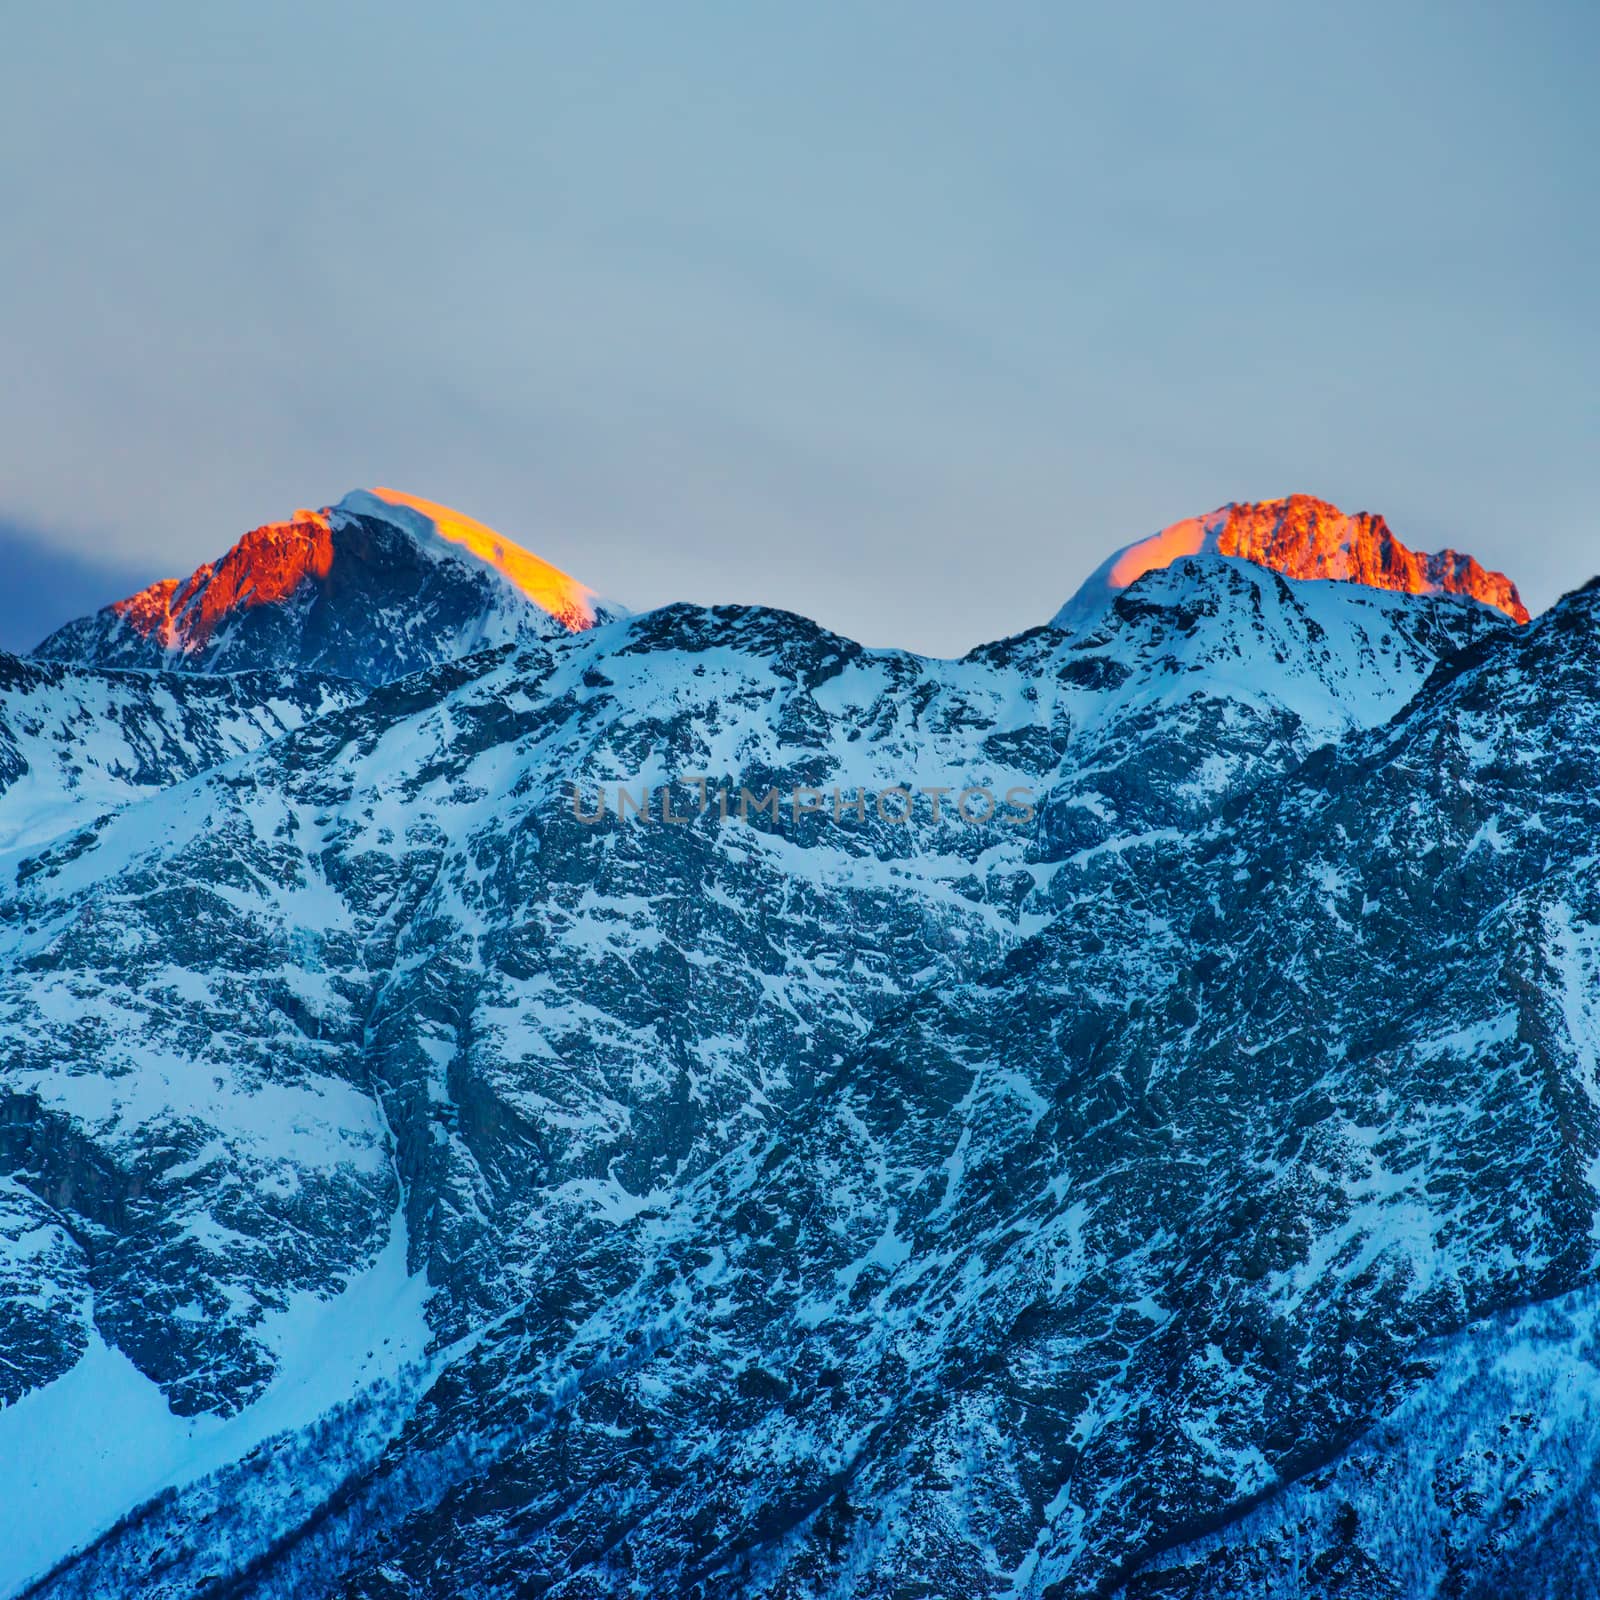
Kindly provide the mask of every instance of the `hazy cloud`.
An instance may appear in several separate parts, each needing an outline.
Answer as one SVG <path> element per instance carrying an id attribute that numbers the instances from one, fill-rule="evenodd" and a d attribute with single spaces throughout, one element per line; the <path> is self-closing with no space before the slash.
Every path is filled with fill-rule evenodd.
<path id="1" fill-rule="evenodd" d="M 0 517 L 0 649 L 21 654 L 32 648 L 62 624 L 99 609 L 148 585 L 157 575 L 134 563 L 102 563 L 63 547 L 61 541 Z"/>

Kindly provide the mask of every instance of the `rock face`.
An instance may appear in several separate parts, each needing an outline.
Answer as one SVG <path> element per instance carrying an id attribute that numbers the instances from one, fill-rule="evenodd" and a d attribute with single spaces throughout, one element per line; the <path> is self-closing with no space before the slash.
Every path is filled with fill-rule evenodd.
<path id="1" fill-rule="evenodd" d="M 356 491 L 328 511 L 298 511 L 290 520 L 253 529 L 215 563 L 206 563 L 184 580 L 168 579 L 57 631 L 34 652 L 41 657 L 94 666 L 147 667 L 212 673 L 293 667 L 377 683 L 438 664 L 488 644 L 580 630 L 621 612 L 578 582 L 481 524 L 436 504 L 390 490 Z"/>
<path id="2" fill-rule="evenodd" d="M 1396 538 L 1382 517 L 1365 512 L 1347 516 L 1331 504 L 1303 494 L 1272 501 L 1231 503 L 1206 516 L 1177 522 L 1151 537 L 1123 548 L 1103 563 L 1056 618 L 1059 625 L 1080 622 L 1102 609 L 1108 599 L 1144 574 L 1189 555 L 1219 555 L 1254 562 L 1295 580 L 1340 580 L 1401 593 L 1464 596 L 1491 607 L 1524 624 L 1530 618 L 1514 583 L 1503 574 L 1485 570 L 1473 557 L 1449 549 L 1432 554 L 1411 551 Z"/>
<path id="3" fill-rule="evenodd" d="M 1152 568 L 1074 629 L 1041 628 L 948 663 L 862 647 L 782 611 L 684 606 L 507 643 L 323 705 L 270 739 L 0 858 L 0 1315 L 9 1405 L 0 1410 L 0 1593 L 157 1595 L 964 1596 L 1585 1594 L 1600 1553 L 1586 1510 L 1600 1459 L 1593 1370 L 1600 1166 L 1599 585 L 1523 628 L 1476 600 L 1351 583 L 1297 583 L 1258 563 L 1198 555 Z M 70 680 L 220 693 L 213 678 L 32 668 Z M 967 822 L 955 796 L 979 788 L 1026 802 Z M 113 1440 L 82 1417 L 138 1417 Z"/>

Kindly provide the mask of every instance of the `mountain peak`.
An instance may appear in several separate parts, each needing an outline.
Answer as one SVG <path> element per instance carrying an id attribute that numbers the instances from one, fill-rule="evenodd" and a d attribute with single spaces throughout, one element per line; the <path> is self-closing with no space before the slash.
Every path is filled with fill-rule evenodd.
<path id="1" fill-rule="evenodd" d="M 379 487 L 354 491 L 344 497 L 334 511 L 375 517 L 404 529 L 422 542 L 437 540 L 453 554 L 466 553 L 491 568 L 529 600 L 573 633 L 595 625 L 600 599 L 592 589 L 483 523 L 441 504 L 396 489 Z"/>
<path id="2" fill-rule="evenodd" d="M 494 643 L 579 632 L 622 612 L 579 581 L 482 523 L 435 502 L 388 488 L 352 491 L 335 506 L 253 528 L 216 561 L 204 563 L 185 579 L 166 579 L 57 631 L 34 654 L 89 665 L 220 671 L 265 667 L 309 668 L 378 683 Z"/>
<path id="3" fill-rule="evenodd" d="M 1297 580 L 1335 580 L 1417 595 L 1454 595 L 1474 599 L 1524 624 L 1530 618 L 1513 581 L 1501 573 L 1489 571 L 1469 555 L 1448 549 L 1435 553 L 1416 552 L 1403 545 L 1381 515 L 1365 512 L 1348 515 L 1332 504 L 1309 495 L 1297 494 L 1274 500 L 1229 503 L 1204 516 L 1184 519 L 1117 551 L 1098 568 L 1054 619 L 1060 626 L 1090 617 L 1145 573 L 1189 556 L 1214 555 L 1246 560 Z"/>

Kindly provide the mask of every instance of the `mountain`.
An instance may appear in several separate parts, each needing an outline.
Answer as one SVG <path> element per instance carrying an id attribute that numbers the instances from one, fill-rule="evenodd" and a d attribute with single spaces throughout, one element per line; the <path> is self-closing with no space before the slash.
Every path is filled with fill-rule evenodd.
<path id="1" fill-rule="evenodd" d="M 219 766 L 31 857 L 12 894 L 0 1017 L 23 1048 L 9 1062 L 17 1137 L 40 1143 L 40 1183 L 80 1191 L 85 1167 L 140 1175 L 140 1246 L 98 1252 L 99 1318 L 127 1303 L 118 1347 L 149 1346 L 168 1399 L 193 1410 L 247 1406 L 269 1382 L 273 1362 L 254 1331 L 289 1287 L 327 1287 L 384 1242 L 397 1191 L 353 1156 L 393 1128 L 413 1250 L 434 1262 L 436 1318 L 456 1332 L 513 1304 L 606 1194 L 624 1209 L 713 1158 L 738 1131 L 808 1097 L 820 1070 L 908 992 L 987 969 L 1050 917 L 1080 858 L 1198 825 L 1226 798 L 1346 728 L 1386 717 L 1446 650 L 1481 633 L 1480 612 L 1345 590 L 1314 595 L 1314 616 L 1280 578 L 1220 563 L 1195 564 L 1126 595 L 1098 634 L 1071 642 L 1045 629 L 951 664 L 862 648 L 799 618 L 761 609 L 676 607 L 516 650 L 503 647 L 372 692 L 262 750 L 249 767 Z M 284 1162 L 274 1124 L 259 1117 L 267 1083 L 356 1116 Z M 692 812 L 695 774 L 731 796 L 730 822 L 681 826 L 619 818 L 617 788 Z M 177 1218 L 228 1213 L 227 1248 L 198 1250 Z M 969 784 L 987 787 L 1001 815 L 970 825 L 948 811 Z M 265 1263 L 241 1242 L 292 1222 L 298 1244 Z M 206 1317 L 186 1319 L 183 1296 L 155 1294 L 152 1273 L 170 1287 L 190 1277 Z M 902 826 L 877 798 L 901 787 L 917 809 Z M 835 795 L 864 798 L 860 820 L 832 821 Z M 795 814 L 797 784 L 825 797 L 822 815 Z M 88 1064 L 112 1086 L 80 1107 Z M 752 804 L 777 790 L 777 813 L 737 810 L 742 789 Z M 611 791 L 597 824 L 573 814 L 573 785 L 587 814 Z M 923 788 L 949 788 L 940 824 Z M 189 1101 L 197 1075 L 214 1084 L 203 1104 Z M 180 1191 L 163 1194 L 166 1166 L 183 1174 Z M 1277 693 L 1259 666 L 1284 661 Z M 164 984 L 183 1005 L 151 1003 Z"/>
<path id="2" fill-rule="evenodd" d="M 1216 555 L 1250 561 L 1297 580 L 1340 580 L 1408 594 L 1466 596 L 1524 623 L 1530 618 L 1514 583 L 1501 573 L 1487 571 L 1472 557 L 1449 549 L 1431 555 L 1410 550 L 1395 537 L 1383 517 L 1364 512 L 1348 516 L 1332 505 L 1304 494 L 1277 500 L 1228 504 L 1205 516 L 1181 520 L 1112 554 L 1088 579 L 1055 619 L 1058 627 L 1094 617 L 1111 598 L 1145 573 L 1187 556 Z"/>
<path id="3" fill-rule="evenodd" d="M 184 580 L 168 579 L 55 632 L 35 650 L 42 658 L 100 667 L 138 667 L 211 673 L 297 668 L 378 684 L 491 644 L 581 630 L 622 611 L 582 584 L 485 526 L 435 503 L 388 489 L 353 492 L 331 509 L 297 512 L 289 521 L 264 525 L 247 534 L 217 562 L 204 564 Z"/>
<path id="4" fill-rule="evenodd" d="M 1525 626 L 1471 597 L 1287 577 L 1267 564 L 1199 553 L 1148 570 L 1071 626 L 1035 629 L 950 662 L 864 648 L 784 611 L 682 606 L 514 639 L 330 701 L 258 747 L 191 770 L 0 862 L 0 1463 L 0 1593 L 199 1595 L 891 1596 L 1578 1594 L 1599 1546 L 1583 1530 L 1599 1420 L 1587 1399 L 1600 1196 L 1600 882 L 1595 879 L 1600 585 Z M 78 672 L 84 679 L 211 687 L 203 674 Z"/>

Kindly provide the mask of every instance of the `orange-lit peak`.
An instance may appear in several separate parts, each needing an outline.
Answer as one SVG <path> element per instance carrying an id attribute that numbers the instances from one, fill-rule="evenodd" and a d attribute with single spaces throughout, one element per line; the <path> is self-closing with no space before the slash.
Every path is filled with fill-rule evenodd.
<path id="1" fill-rule="evenodd" d="M 331 524 L 327 514 L 301 509 L 287 521 L 263 525 L 250 531 L 217 562 L 203 564 L 185 580 L 166 579 L 110 608 L 146 638 L 157 637 L 163 648 L 188 654 L 206 645 L 220 622 L 231 613 L 287 599 L 309 577 L 327 577 L 333 558 Z"/>
<path id="2" fill-rule="evenodd" d="M 416 527 L 408 516 L 404 525 L 413 533 L 431 532 L 490 566 L 531 601 L 572 631 L 580 631 L 595 624 L 597 595 L 592 589 L 489 527 L 446 506 L 390 488 L 379 488 L 364 493 L 388 507 L 412 514 L 426 526 Z M 343 509 L 359 513 L 364 492 L 357 491 L 340 503 Z"/>
<path id="3" fill-rule="evenodd" d="M 1057 618 L 1064 622 L 1085 614 L 1144 575 L 1190 555 L 1221 555 L 1250 561 L 1294 579 L 1334 579 L 1405 593 L 1466 596 L 1497 609 L 1521 623 L 1530 618 L 1515 585 L 1506 575 L 1483 568 L 1473 557 L 1448 549 L 1434 554 L 1411 551 L 1397 539 L 1381 516 L 1364 512 L 1348 516 L 1329 503 L 1305 494 L 1267 501 L 1231 503 L 1203 517 L 1182 520 L 1116 553 L 1095 573 Z"/>
<path id="4" fill-rule="evenodd" d="M 600 603 L 592 590 L 488 527 L 445 506 L 389 488 L 352 492 L 333 508 L 297 511 L 286 521 L 266 524 L 249 532 L 219 560 L 201 565 L 187 579 L 168 579 L 108 608 L 136 633 L 171 654 L 198 660 L 214 644 L 228 617 L 278 603 L 315 606 L 319 594 L 356 592 L 369 580 L 392 586 L 394 569 L 409 575 L 400 581 L 424 584 L 426 571 L 446 554 L 492 569 L 500 581 L 484 627 L 520 629 L 527 622 L 546 633 L 545 616 L 569 631 L 580 631 L 621 609 Z M 422 560 L 392 548 L 386 554 L 361 537 L 349 537 L 355 517 L 387 523 Z M 537 619 L 524 610 L 523 600 L 538 611 Z"/>

